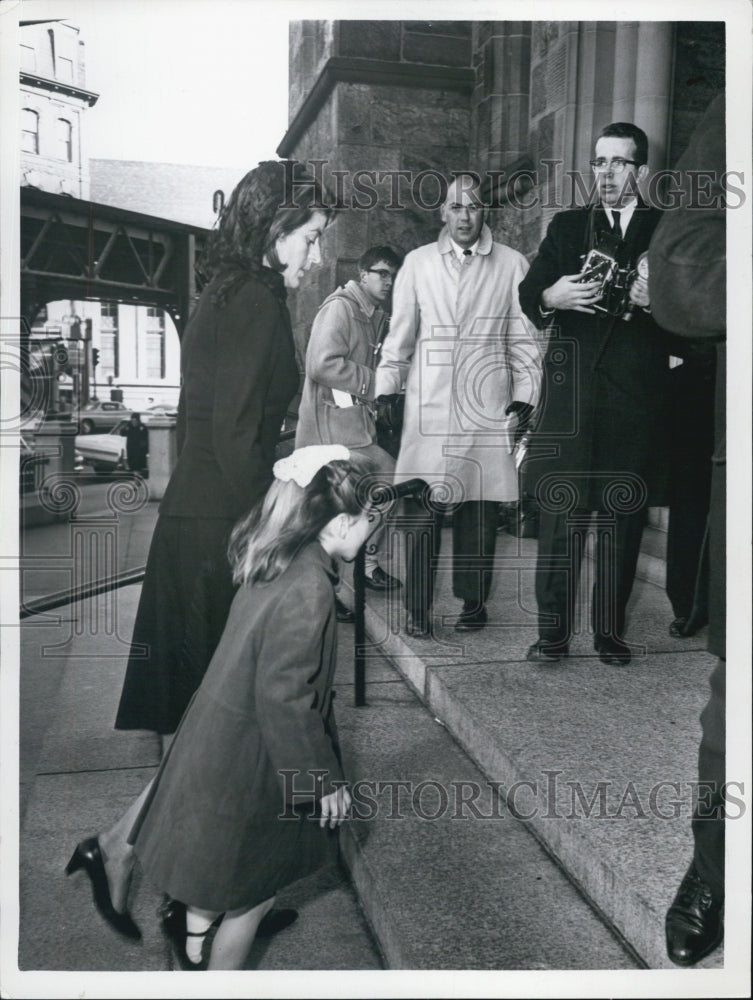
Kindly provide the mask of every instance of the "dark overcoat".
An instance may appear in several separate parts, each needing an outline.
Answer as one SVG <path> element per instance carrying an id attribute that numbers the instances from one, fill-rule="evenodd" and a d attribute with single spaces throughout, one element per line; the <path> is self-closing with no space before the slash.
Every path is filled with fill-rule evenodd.
<path id="1" fill-rule="evenodd" d="M 552 477 L 568 480 L 567 504 L 593 509 L 625 509 L 642 499 L 649 504 L 662 504 L 665 495 L 667 386 L 669 350 L 666 335 L 648 313 L 636 307 L 630 321 L 597 314 L 591 315 L 571 310 L 559 311 L 548 321 L 540 316 L 541 293 L 563 276 L 580 272 L 592 231 L 609 230 L 607 217 L 600 205 L 560 212 L 553 217 L 538 253 L 518 289 L 523 312 L 540 328 L 551 323 L 544 367 L 544 383 L 538 423 L 527 457 L 526 486 L 543 504 L 558 503 L 566 497 L 556 490 Z M 621 266 L 633 266 L 641 252 L 645 251 L 662 213 L 639 203 L 631 218 L 618 259 Z"/>
<path id="2" fill-rule="evenodd" d="M 241 587 L 234 599 L 223 636 L 202 683 L 185 714 L 131 837 L 142 865 L 154 883 L 173 898 L 201 908 L 222 912 L 259 903 L 287 884 L 308 874 L 328 860 L 327 834 L 314 819 L 285 807 L 317 799 L 333 790 L 333 782 L 343 780 L 332 702 L 332 686 L 336 662 L 336 620 L 333 584 L 337 576 L 331 559 L 317 541 L 306 547 L 278 578 L 269 583 Z M 325 772 L 320 780 L 311 779 L 308 770 Z"/>
<path id="3" fill-rule="evenodd" d="M 712 489 L 710 511 L 709 651 L 720 657 L 726 657 L 726 258 L 727 251 L 725 193 L 722 182 L 726 170 L 725 117 L 724 94 L 710 104 L 685 153 L 677 164 L 684 200 L 681 207 L 667 214 L 652 240 L 650 252 L 650 293 L 658 314 L 667 327 L 683 337 L 702 341 L 714 339 L 717 354 L 715 398 L 715 449 L 712 461 Z M 709 192 L 694 182 L 693 171 L 705 172 L 711 180 Z"/>
<path id="4" fill-rule="evenodd" d="M 213 285 L 205 288 L 187 325 L 181 345 L 182 384 L 177 427 L 179 458 L 167 487 L 152 540 L 132 640 L 132 647 L 115 725 L 120 729 L 145 729 L 172 733 L 202 678 L 221 635 L 234 593 L 227 555 L 228 537 L 235 522 L 263 497 L 272 479 L 272 468 L 282 423 L 298 382 L 290 320 L 280 275 L 278 292 L 251 275 L 229 294 L 224 308 L 212 302 Z"/>
<path id="5" fill-rule="evenodd" d="M 229 295 L 226 305 L 219 309 L 213 302 L 211 284 L 202 295 L 188 323 L 181 346 L 182 385 L 177 426 L 179 458 L 160 506 L 160 515 L 188 517 L 237 519 L 245 514 L 263 496 L 271 481 L 276 446 L 289 403 L 297 388 L 298 381 L 290 319 L 286 305 L 269 288 L 251 276 Z"/>

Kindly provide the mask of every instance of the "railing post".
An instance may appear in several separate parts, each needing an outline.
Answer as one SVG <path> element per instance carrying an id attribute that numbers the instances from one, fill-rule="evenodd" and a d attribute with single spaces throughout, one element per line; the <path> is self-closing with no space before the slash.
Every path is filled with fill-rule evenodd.
<path id="1" fill-rule="evenodd" d="M 360 707 L 365 705 L 365 576 L 365 545 L 360 548 L 356 557 L 353 576 L 355 599 L 355 647 L 354 668 L 355 706 Z"/>

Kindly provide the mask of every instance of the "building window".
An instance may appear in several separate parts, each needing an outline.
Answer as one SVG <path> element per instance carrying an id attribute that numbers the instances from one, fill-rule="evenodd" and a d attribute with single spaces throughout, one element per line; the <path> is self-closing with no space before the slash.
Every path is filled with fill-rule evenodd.
<path id="1" fill-rule="evenodd" d="M 20 69 L 23 71 L 32 72 L 36 72 L 36 52 L 33 46 L 21 44 L 20 63 Z"/>
<path id="2" fill-rule="evenodd" d="M 98 370 L 98 374 L 104 377 L 111 376 L 115 378 L 119 378 L 119 341 L 118 318 L 118 302 L 102 302 L 100 316 L 100 354 Z"/>
<path id="3" fill-rule="evenodd" d="M 147 327 L 146 331 L 147 339 L 146 377 L 150 379 L 165 379 L 165 320 L 163 310 L 155 307 L 147 307 Z"/>
<path id="4" fill-rule="evenodd" d="M 73 158 L 72 127 L 72 123 L 64 119 L 57 119 L 56 124 L 56 137 L 57 147 L 56 154 L 58 158 L 71 163 Z"/>
<path id="5" fill-rule="evenodd" d="M 23 152 L 38 154 L 39 150 L 39 115 L 34 111 L 30 109 L 23 109 L 21 113 L 21 148 Z"/>
<path id="6" fill-rule="evenodd" d="M 56 60 L 56 79 L 66 82 L 73 83 L 74 78 L 73 73 L 73 59 L 62 56 L 59 56 Z"/>

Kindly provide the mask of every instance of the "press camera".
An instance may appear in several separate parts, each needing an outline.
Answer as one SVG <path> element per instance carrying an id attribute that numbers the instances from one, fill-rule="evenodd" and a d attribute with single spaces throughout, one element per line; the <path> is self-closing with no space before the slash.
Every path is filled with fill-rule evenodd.
<path id="1" fill-rule="evenodd" d="M 596 246 L 585 255 L 579 278 L 580 283 L 599 281 L 599 301 L 593 304 L 593 308 L 605 314 L 628 321 L 632 318 L 633 306 L 629 298 L 630 288 L 638 276 L 640 267 L 647 267 L 647 259 L 645 254 L 641 255 L 636 266 L 632 268 L 620 267 L 616 255 L 616 250 L 621 241 L 609 233 L 600 234 Z"/>

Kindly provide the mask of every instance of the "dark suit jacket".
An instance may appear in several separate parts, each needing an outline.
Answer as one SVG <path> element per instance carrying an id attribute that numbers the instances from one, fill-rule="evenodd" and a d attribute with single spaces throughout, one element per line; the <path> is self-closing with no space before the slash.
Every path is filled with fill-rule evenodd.
<path id="1" fill-rule="evenodd" d="M 543 395 L 537 429 L 530 446 L 527 468 L 529 492 L 546 491 L 551 476 L 564 477 L 573 489 L 571 504 L 593 509 L 611 509 L 618 496 L 614 487 L 621 480 L 627 484 L 628 494 L 643 494 L 648 504 L 664 501 L 666 455 L 664 435 L 667 392 L 668 348 L 663 332 L 648 313 L 636 308 L 629 322 L 599 314 L 593 316 L 570 310 L 557 312 L 553 317 L 545 360 Z M 542 292 L 563 275 L 578 273 L 588 249 L 590 214 L 595 231 L 610 228 L 601 205 L 560 212 L 553 218 L 538 253 L 518 290 L 523 310 L 540 329 L 545 325 L 539 310 Z M 622 266 L 633 266 L 641 252 L 646 250 L 661 213 L 640 203 L 633 214 L 618 259 Z"/>
<path id="2" fill-rule="evenodd" d="M 205 289 L 186 328 L 182 344 L 182 383 L 178 420 L 179 459 L 160 506 L 160 514 L 187 517 L 237 519 L 262 497 L 271 481 L 275 450 L 288 405 L 299 385 L 289 316 L 286 306 L 265 286 L 251 277 L 232 293 L 224 308 L 218 309 L 211 301 L 211 285 Z"/>

